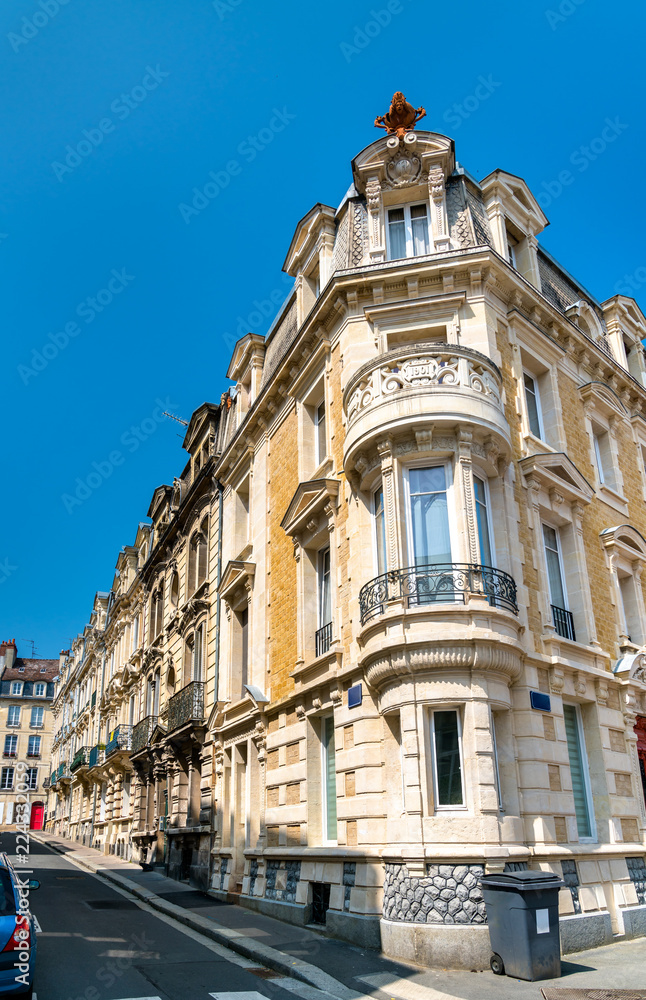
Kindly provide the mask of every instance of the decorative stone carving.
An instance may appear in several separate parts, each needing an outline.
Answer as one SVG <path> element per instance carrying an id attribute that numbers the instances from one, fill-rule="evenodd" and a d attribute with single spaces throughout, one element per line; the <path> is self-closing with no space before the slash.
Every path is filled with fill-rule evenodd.
<path id="1" fill-rule="evenodd" d="M 402 152 L 389 160 L 386 164 L 385 171 L 387 180 L 385 186 L 392 188 L 400 188 L 410 186 L 420 182 L 422 170 L 422 164 L 420 158 L 414 155 L 406 152 Z"/>
<path id="2" fill-rule="evenodd" d="M 375 127 L 383 128 L 389 135 L 395 135 L 400 141 L 404 138 L 406 133 L 412 131 L 416 123 L 426 116 L 425 108 L 421 107 L 415 109 L 407 102 L 403 92 L 394 92 L 389 112 L 385 115 L 377 116 L 374 123 Z"/>
<path id="3" fill-rule="evenodd" d="M 368 209 L 370 213 L 376 213 L 379 211 L 381 196 L 381 186 L 378 178 L 373 177 L 368 180 L 366 187 L 366 196 Z"/>
<path id="4" fill-rule="evenodd" d="M 434 167 L 429 172 L 428 179 L 429 193 L 433 201 L 441 201 L 444 195 L 444 173 L 440 167 Z"/>

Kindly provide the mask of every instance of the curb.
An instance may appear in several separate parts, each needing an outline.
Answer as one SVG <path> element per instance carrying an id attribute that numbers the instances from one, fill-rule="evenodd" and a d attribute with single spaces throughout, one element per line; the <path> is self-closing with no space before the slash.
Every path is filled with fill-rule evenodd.
<path id="1" fill-rule="evenodd" d="M 60 844 L 35 837 L 32 830 L 31 835 L 37 842 L 62 855 L 93 874 L 100 875 L 135 896 L 155 909 L 212 939 L 217 943 L 243 956 L 284 975 L 301 981 L 340 1000 L 354 1000 L 365 995 L 347 987 L 314 965 L 291 956 L 212 920 L 193 913 L 183 907 L 162 899 L 149 889 L 143 888 L 129 878 L 95 864 L 88 860 L 69 856 L 74 854 L 73 849 L 69 851 Z"/>

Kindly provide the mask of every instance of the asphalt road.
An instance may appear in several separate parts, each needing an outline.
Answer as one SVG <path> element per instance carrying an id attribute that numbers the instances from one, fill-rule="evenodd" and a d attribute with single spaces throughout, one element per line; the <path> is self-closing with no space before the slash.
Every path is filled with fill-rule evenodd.
<path id="1" fill-rule="evenodd" d="M 289 1000 L 289 992 L 249 971 L 253 963 L 232 953 L 115 889 L 102 879 L 81 870 L 62 856 L 31 839 L 31 867 L 42 886 L 31 895 L 31 907 L 40 925 L 35 980 L 36 1000 L 207 1000 L 214 993 L 244 993 L 240 998 L 222 997 L 217 1000 Z M 15 849 L 15 835 L 4 832 L 0 838 L 0 849 L 12 857 Z"/>

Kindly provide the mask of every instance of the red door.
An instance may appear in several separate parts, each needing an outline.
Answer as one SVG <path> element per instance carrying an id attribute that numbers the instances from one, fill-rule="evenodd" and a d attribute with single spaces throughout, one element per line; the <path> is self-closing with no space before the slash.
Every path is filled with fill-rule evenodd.
<path id="1" fill-rule="evenodd" d="M 44 810 L 44 804 L 41 802 L 36 802 L 31 805 L 30 829 L 37 830 L 42 830 L 43 826 Z"/>
<path id="2" fill-rule="evenodd" d="M 637 735 L 637 747 L 642 784 L 645 802 L 646 802 L 646 717 L 642 716 L 637 716 L 634 729 Z"/>

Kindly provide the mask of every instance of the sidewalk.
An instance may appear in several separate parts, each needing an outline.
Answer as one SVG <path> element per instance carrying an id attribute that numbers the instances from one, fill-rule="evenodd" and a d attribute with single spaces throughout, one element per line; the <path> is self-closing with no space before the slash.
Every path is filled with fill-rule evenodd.
<path id="1" fill-rule="evenodd" d="M 491 972 L 474 973 L 450 970 L 420 969 L 388 960 L 376 952 L 363 950 L 310 929 L 290 925 L 235 904 L 226 903 L 156 872 L 143 872 L 138 865 L 47 833 L 32 831 L 30 836 L 76 863 L 130 892 L 155 909 L 166 914 L 262 966 L 310 985 L 340 1000 L 356 1000 L 367 993 L 391 1000 L 501 1000 L 508 997 L 540 999 L 540 987 L 626 989 L 646 989 L 646 938 L 621 942 L 591 951 L 568 956 L 562 964 L 563 975 L 559 980 L 531 983 L 495 976 Z"/>

